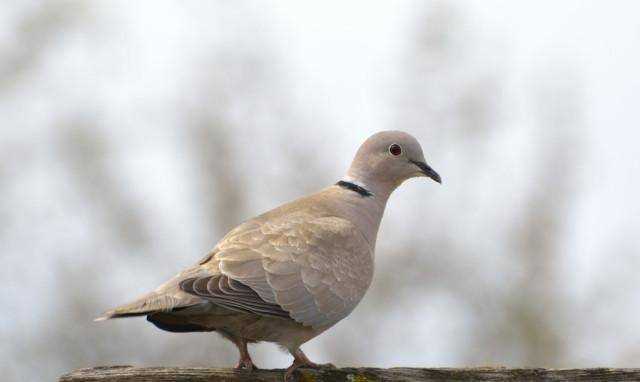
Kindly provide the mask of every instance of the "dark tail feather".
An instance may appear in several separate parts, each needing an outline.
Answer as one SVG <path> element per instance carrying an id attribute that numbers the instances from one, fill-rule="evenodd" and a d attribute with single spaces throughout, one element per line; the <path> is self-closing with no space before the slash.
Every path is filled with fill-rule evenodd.
<path id="1" fill-rule="evenodd" d="M 95 322 L 105 321 L 105 320 L 117 318 L 125 318 L 130 317 L 145 316 L 149 314 L 148 312 L 134 313 L 116 313 L 113 311 L 109 311 L 104 313 L 100 316 L 94 319 Z"/>
<path id="2" fill-rule="evenodd" d="M 176 316 L 172 316 L 168 314 L 160 313 L 155 313 L 147 316 L 147 320 L 153 324 L 160 329 L 171 332 L 179 333 L 190 332 L 195 332 L 212 331 L 215 329 L 210 329 L 203 326 L 187 322 L 183 322 L 185 321 Z"/>

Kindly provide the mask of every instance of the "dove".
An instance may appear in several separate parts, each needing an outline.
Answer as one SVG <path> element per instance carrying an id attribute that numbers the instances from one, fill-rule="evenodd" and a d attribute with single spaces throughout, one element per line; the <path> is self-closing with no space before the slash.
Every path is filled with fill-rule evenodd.
<path id="1" fill-rule="evenodd" d="M 235 369 L 254 370 L 254 366 L 246 345 L 263 341 L 277 343 L 295 358 L 285 373 L 286 382 L 299 367 L 323 367 L 308 359 L 300 347 L 306 342 L 322 333 L 349 315 L 360 302 L 371 284 L 374 270 L 374 255 L 378 231 L 389 196 L 403 181 L 416 177 L 427 177 L 441 184 L 441 178 L 427 163 L 417 140 L 407 133 L 399 131 L 383 131 L 370 136 L 359 148 L 345 175 L 337 183 L 312 194 L 285 204 L 242 223 L 224 236 L 206 256 L 151 292 L 130 303 L 106 312 L 95 321 L 124 317 L 143 316 L 158 328 L 170 332 L 216 332 L 236 345 L 240 356 Z"/>

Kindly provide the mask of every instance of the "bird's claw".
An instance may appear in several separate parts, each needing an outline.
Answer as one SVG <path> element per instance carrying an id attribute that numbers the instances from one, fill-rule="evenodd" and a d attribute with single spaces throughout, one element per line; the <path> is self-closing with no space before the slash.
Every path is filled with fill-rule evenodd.
<path id="1" fill-rule="evenodd" d="M 297 370 L 301 368 L 305 368 L 317 370 L 322 369 L 336 369 L 337 367 L 331 363 L 319 364 L 309 361 L 308 362 L 300 363 L 294 362 L 286 371 L 284 378 L 285 382 L 293 382 L 293 375 Z"/>
<path id="2" fill-rule="evenodd" d="M 251 359 L 240 359 L 236 365 L 235 364 L 234 370 L 239 371 L 251 371 L 258 370 L 258 369 L 253 363 Z"/>

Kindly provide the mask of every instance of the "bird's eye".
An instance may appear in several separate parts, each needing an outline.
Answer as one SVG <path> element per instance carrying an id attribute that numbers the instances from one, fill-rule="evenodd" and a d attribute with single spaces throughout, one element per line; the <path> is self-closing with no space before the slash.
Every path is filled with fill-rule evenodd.
<path id="1" fill-rule="evenodd" d="M 389 153 L 395 156 L 398 156 L 402 154 L 402 149 L 400 145 L 394 143 L 389 146 Z"/>

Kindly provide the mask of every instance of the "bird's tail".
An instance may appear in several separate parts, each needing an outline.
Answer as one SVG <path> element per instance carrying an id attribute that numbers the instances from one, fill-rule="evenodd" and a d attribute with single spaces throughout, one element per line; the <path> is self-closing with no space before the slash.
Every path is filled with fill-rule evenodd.
<path id="1" fill-rule="evenodd" d="M 169 312 L 177 308 L 185 307 L 184 302 L 175 297 L 168 294 L 159 294 L 155 292 L 151 292 L 132 302 L 115 308 L 105 312 L 100 316 L 93 320 L 96 321 L 102 321 L 114 318 L 118 318 L 142 316 L 160 312 Z"/>

